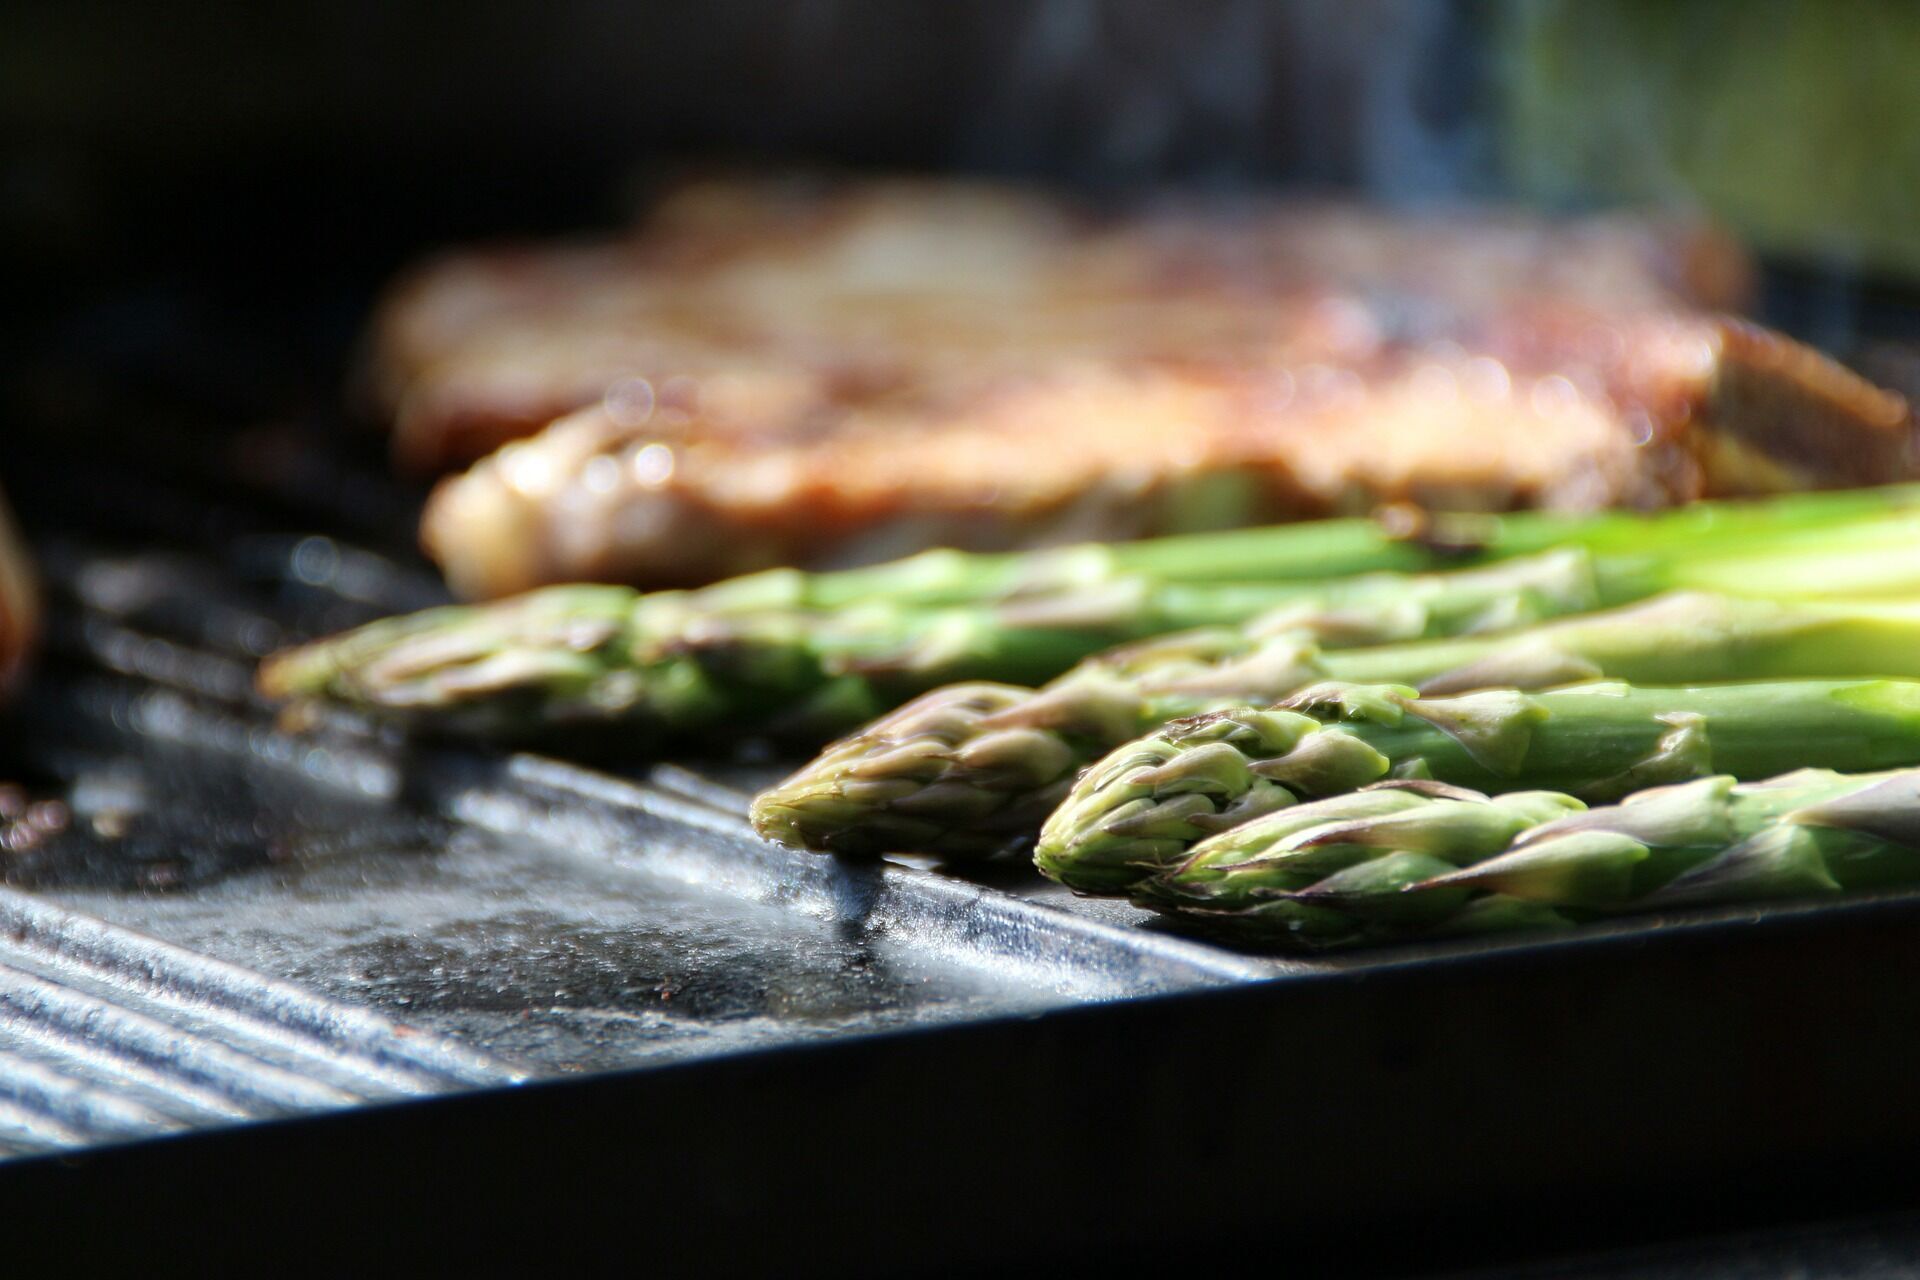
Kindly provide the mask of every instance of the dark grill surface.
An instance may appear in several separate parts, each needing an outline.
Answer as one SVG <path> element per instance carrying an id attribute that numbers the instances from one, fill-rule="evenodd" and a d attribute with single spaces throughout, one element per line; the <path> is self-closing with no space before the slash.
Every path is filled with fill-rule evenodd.
<path id="1" fill-rule="evenodd" d="M 0 1148 L 15 1154 L 476 1086 L 514 1083 L 521 1074 L 441 1037 L 405 1031 L 381 1016 L 189 951 L 141 937 L 21 893 L 0 890 Z"/>
<path id="2" fill-rule="evenodd" d="M 182 427 L 126 452 L 94 454 L 48 433 L 15 466 L 36 478 L 20 495 L 55 603 L 48 658 L 16 715 L 15 768 L 74 813 L 68 829 L 0 862 L 27 904 L 57 904 L 124 949 L 158 937 L 260 983 L 274 978 L 451 1038 L 441 1053 L 472 1045 L 473 1070 L 410 1081 L 415 1090 L 664 1062 L 807 1040 L 1035 1012 L 1067 1004 L 1268 977 L 1277 967 L 1136 926 L 1145 913 L 1038 891 L 1017 867 L 989 873 L 1022 893 L 901 866 L 852 866 L 769 848 L 749 834 L 740 788 L 770 774 L 767 765 L 643 763 L 605 773 L 532 756 L 506 758 L 405 743 L 342 714 L 303 734 L 284 733 L 250 691 L 253 661 L 282 643 L 443 598 L 430 574 L 333 532 L 406 509 L 367 465 L 340 462 L 341 441 L 289 430 L 252 436 Z M 207 1050 L 252 1110 L 146 1112 L 106 1091 L 86 1095 L 113 1124 L 34 1130 L 39 1147 L 167 1130 L 215 1119 L 348 1105 L 379 1092 L 300 1080 L 245 1045 Z M 80 1017 L 108 1052 L 166 1071 L 172 1015 L 111 995 L 70 1011 L 23 974 L 15 1022 Z M 52 1089 L 42 1069 L 23 1066 L 19 1094 Z"/>

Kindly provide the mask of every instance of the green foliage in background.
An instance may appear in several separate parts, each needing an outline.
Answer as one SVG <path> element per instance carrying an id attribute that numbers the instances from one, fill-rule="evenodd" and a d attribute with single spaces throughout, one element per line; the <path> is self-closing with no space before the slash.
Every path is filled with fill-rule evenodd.
<path id="1" fill-rule="evenodd" d="M 1509 4 L 1500 21 L 1506 96 L 1501 157 L 1518 191 L 1554 203 L 1641 202 L 1702 208 L 1722 218 L 1765 250 L 1782 256 L 1920 277 L 1920 221 L 1912 208 L 1920 183 L 1920 5 L 1880 0 L 1544 0 Z"/>

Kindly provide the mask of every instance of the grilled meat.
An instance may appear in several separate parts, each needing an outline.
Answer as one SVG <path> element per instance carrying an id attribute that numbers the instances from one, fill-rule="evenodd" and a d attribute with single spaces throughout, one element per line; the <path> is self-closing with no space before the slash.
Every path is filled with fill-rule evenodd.
<path id="1" fill-rule="evenodd" d="M 553 581 L 693 582 L 781 563 L 859 562 L 941 544 L 980 548 L 1154 533 L 1368 510 L 1389 501 L 1452 509 L 1652 507 L 1704 496 L 1878 481 L 1914 473 L 1907 404 L 1799 345 L 1738 321 L 1664 311 L 1623 316 L 1562 307 L 1517 308 L 1476 329 L 1446 328 L 1430 339 L 1385 333 L 1358 299 L 1320 301 L 1325 328 L 1312 360 L 1078 360 L 874 397 L 804 423 L 655 407 L 649 417 L 613 398 L 508 447 L 437 489 L 423 523 L 423 540 L 461 594 L 490 597 Z"/>
<path id="2" fill-rule="evenodd" d="M 1619 217 L 1562 223 L 1494 213 L 1412 218 L 1329 204 L 1160 205 L 1101 220 L 1016 189 L 904 182 L 825 188 L 716 183 L 684 189 L 627 239 L 594 246 L 463 255 L 429 269 L 395 295 L 378 326 L 378 378 L 396 417 L 395 450 L 412 467 L 440 467 L 537 430 L 554 411 L 579 412 L 444 483 L 427 512 L 423 539 L 463 594 L 492 595 L 559 580 L 691 583 L 772 564 L 866 561 L 938 543 L 987 548 L 1075 538 L 1108 538 L 1363 510 L 1385 500 L 1464 508 L 1654 506 L 1701 496 L 1886 479 L 1910 473 L 1906 404 L 1786 340 L 1714 314 L 1743 300 L 1751 282 L 1744 257 L 1710 232 Z"/>
<path id="3" fill-rule="evenodd" d="M 1730 242 L 1702 228 L 1609 217 L 1566 223 L 1492 213 L 1411 219 L 1329 203 L 1158 206 L 1103 220 L 1022 190 L 957 183 L 896 181 L 837 186 L 788 182 L 694 184 L 669 195 L 637 231 L 618 239 L 567 246 L 522 246 L 458 253 L 423 267 L 395 288 L 375 322 L 372 385 L 381 410 L 395 422 L 395 456 L 411 470 L 434 470 L 468 462 L 573 410 L 646 386 L 658 406 L 674 411 L 698 388 L 702 415 L 793 431 L 844 411 L 844 404 L 935 381 L 979 381 L 1052 367 L 1069 358 L 1123 361 L 1142 355 L 1205 361 L 1314 360 L 1313 341 L 1331 333 L 1301 300 L 1358 296 L 1374 321 L 1434 328 L 1437 316 L 1476 316 L 1543 296 L 1619 311 L 1688 303 L 1718 308 L 1743 306 L 1751 284 L 1747 260 Z"/>

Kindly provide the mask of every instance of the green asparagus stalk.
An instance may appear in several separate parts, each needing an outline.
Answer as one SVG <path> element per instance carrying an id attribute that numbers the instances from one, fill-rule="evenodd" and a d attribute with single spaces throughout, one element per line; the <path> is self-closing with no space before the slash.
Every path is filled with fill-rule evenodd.
<path id="1" fill-rule="evenodd" d="M 786 568 L 747 576 L 698 591 L 704 610 L 831 609 L 875 601 L 919 606 L 981 603 L 1048 595 L 1122 578 L 1145 577 L 1168 583 L 1311 581 L 1377 572 L 1422 572 L 1471 560 L 1504 559 L 1572 545 L 1603 553 L 1629 554 L 1708 538 L 1730 547 L 1747 540 L 1810 531 L 1920 507 L 1920 485 L 1898 485 L 1699 503 L 1652 515 L 1637 513 L 1572 514 L 1548 512 L 1420 515 L 1395 511 L 1385 519 L 1353 518 L 1014 553 L 966 553 L 942 548 L 877 566 L 811 574 Z"/>
<path id="2" fill-rule="evenodd" d="M 996 685 L 954 686 L 934 692 L 836 745 L 756 802 L 755 819 L 764 835 L 804 847 L 855 854 L 908 849 L 965 857 L 989 853 L 1032 835 L 1081 767 L 1113 748 L 1176 719 L 1244 705 L 1273 703 L 1319 681 L 1411 685 L 1430 695 L 1494 688 L 1536 689 L 1604 676 L 1650 685 L 1814 677 L 1920 677 L 1920 604 L 1792 603 L 1688 592 L 1506 634 L 1461 637 L 1343 650 L 1322 643 L 1341 634 L 1336 623 L 1297 612 L 1270 636 L 1251 631 L 1189 633 L 1133 646 L 1091 661 L 1037 692 Z"/>
<path id="3" fill-rule="evenodd" d="M 1611 914 L 1693 904 L 1736 903 L 1920 883 L 1920 770 L 1851 776 L 1825 769 L 1806 769 L 1745 785 L 1725 774 L 1641 791 L 1619 804 L 1586 810 L 1570 795 L 1534 792 L 1495 796 L 1427 783 L 1402 783 L 1294 806 L 1199 842 L 1183 861 L 1133 886 L 1135 903 L 1205 924 L 1234 937 L 1312 949 L 1523 928 L 1559 928 Z"/>
<path id="4" fill-rule="evenodd" d="M 1043 681 L 1117 641 L 1207 625 L 1244 627 L 1203 643 L 1248 646 L 1304 624 L 1343 645 L 1505 628 L 1639 598 L 1673 586 L 1758 586 L 1783 595 L 1920 591 L 1920 513 L 1899 512 L 1806 527 L 1790 522 L 1763 536 L 1752 533 L 1753 512 L 1734 508 L 1735 543 L 1694 515 L 1698 537 L 1601 556 L 1578 546 L 1446 573 L 1380 573 L 1316 582 L 1166 582 L 1144 577 L 1098 578 L 1050 595 L 935 608 L 875 600 L 826 611 L 790 608 L 764 575 L 698 591 L 644 595 L 621 587 L 562 586 L 491 604 L 451 607 L 386 621 L 277 655 L 262 666 L 258 684 L 269 697 L 327 698 L 444 731 L 527 741 L 585 725 L 618 726 L 630 746 L 650 733 L 718 737 L 748 731 L 818 743 L 927 689 L 958 680 Z M 1589 522 L 1619 542 L 1638 517 L 1613 516 Z"/>
<path id="5" fill-rule="evenodd" d="M 1175 722 L 1110 753 L 1083 774 L 1041 830 L 1035 861 L 1044 873 L 1084 892 L 1115 892 L 1181 861 L 1197 842 L 1303 800 L 1341 794 L 1389 777 L 1426 778 L 1485 791 L 1558 790 L 1589 800 L 1612 799 L 1643 788 L 1723 772 L 1748 780 L 1815 765 L 1859 772 L 1920 763 L 1920 682 L 1807 680 L 1684 688 L 1639 688 L 1609 681 L 1526 695 L 1514 689 L 1423 699 L 1409 686 L 1328 683 L 1309 687 L 1275 707 L 1228 710 Z"/>
<path id="6" fill-rule="evenodd" d="M 744 724 L 774 734 L 823 736 L 871 718 L 928 687 L 968 678 L 1044 680 L 1116 640 L 1272 612 L 1272 628 L 1312 621 L 1354 643 L 1504 626 L 1596 608 L 1605 598 L 1587 554 L 1570 549 L 1442 575 L 1376 574 L 1315 584 L 1214 584 L 1166 587 L 1135 579 L 1082 593 L 985 607 L 915 610 L 875 602 L 824 613 L 769 609 L 709 614 L 689 592 L 648 595 L 613 586 L 558 586 L 492 604 L 448 607 L 381 622 L 272 657 L 261 669 L 259 684 L 271 697 L 323 696 L 473 734 L 525 738 L 545 729 L 598 721 L 683 731 L 729 732 Z M 1631 592 L 1656 575 L 1636 562 L 1611 575 L 1608 591 Z"/>

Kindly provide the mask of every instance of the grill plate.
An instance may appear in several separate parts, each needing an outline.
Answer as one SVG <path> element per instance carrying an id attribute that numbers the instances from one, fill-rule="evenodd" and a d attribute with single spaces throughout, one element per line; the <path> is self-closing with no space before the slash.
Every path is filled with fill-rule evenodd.
<path id="1" fill-rule="evenodd" d="M 91 1222 L 90 1241 L 139 1241 L 185 1220 L 216 1254 L 263 1228 L 301 1235 L 316 1266 L 355 1266 L 356 1236 L 315 1238 L 313 1221 L 353 1221 L 378 1234 L 387 1256 L 445 1265 L 497 1239 L 622 1254 L 640 1229 L 684 1270 L 848 1273 L 1029 1258 L 1139 1266 L 1229 1259 L 1240 1237 L 1170 1223 L 1168 1187 L 1204 1196 L 1204 1220 L 1271 1224 L 1301 1258 L 1328 1247 L 1352 1267 L 1403 1267 L 1908 1203 L 1920 1116 L 1902 1066 L 1920 1054 L 1910 983 L 1889 981 L 1920 946 L 1920 894 L 1639 918 L 1560 937 L 1465 942 L 1305 960 L 1247 956 L 1170 934 L 1124 904 L 1077 900 L 1014 866 L 959 877 L 918 865 L 850 865 L 765 847 L 745 831 L 740 798 L 768 767 L 726 760 L 581 765 L 406 744 L 345 714 L 295 738 L 249 692 L 252 661 L 274 645 L 441 598 L 393 530 L 404 503 L 333 428 L 274 430 L 266 467 L 256 437 L 157 425 L 127 449 L 88 435 L 85 420 L 6 438 L 0 463 L 41 551 L 56 604 L 49 653 L 5 740 L 12 773 L 75 810 L 67 833 L 4 861 L 15 901 L 40 920 L 1 962 L 0 1098 L 0 1183 L 20 1246 L 43 1239 L 92 1257 L 46 1224 Z M 51 974 L 35 931 L 109 939 L 97 957 Z M 129 987 L 112 955 L 166 955 L 179 975 Z M 54 1041 L 88 1018 L 84 1053 Z"/>

